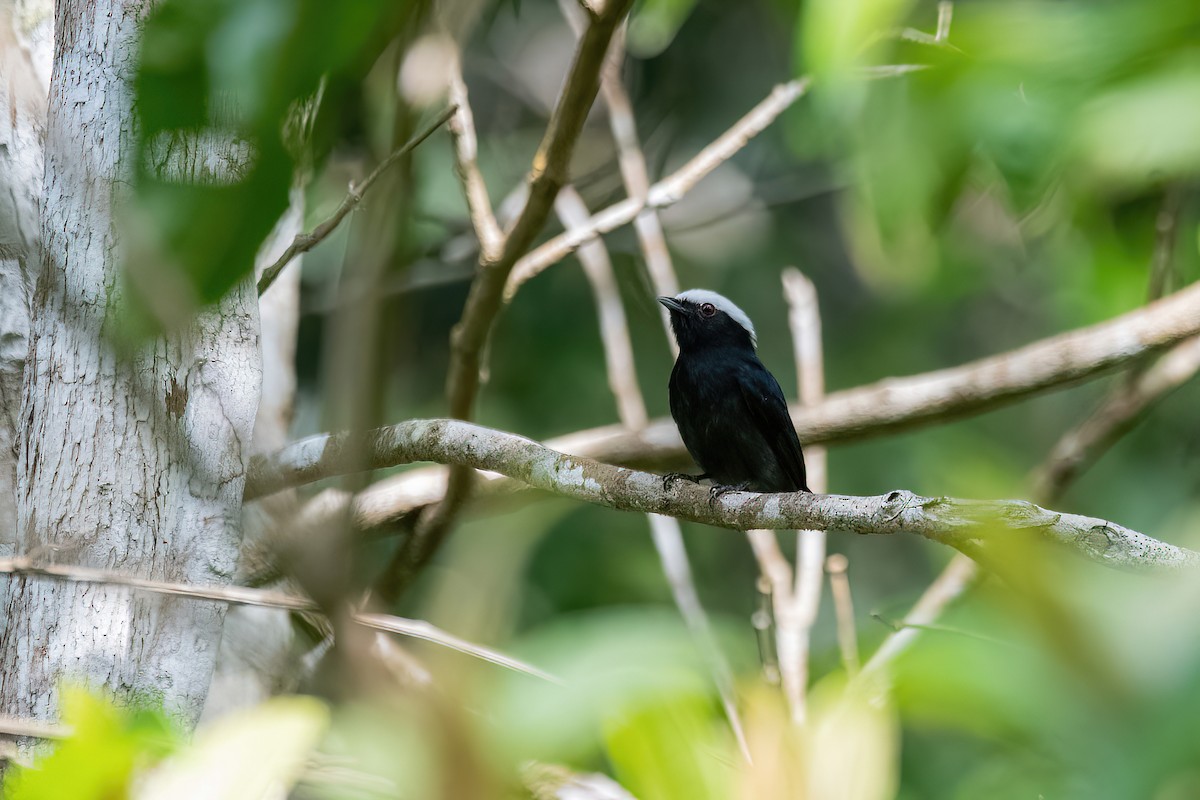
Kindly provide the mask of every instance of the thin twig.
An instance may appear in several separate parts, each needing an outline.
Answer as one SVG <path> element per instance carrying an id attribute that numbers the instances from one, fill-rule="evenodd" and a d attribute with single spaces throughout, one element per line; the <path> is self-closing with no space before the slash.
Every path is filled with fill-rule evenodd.
<path id="1" fill-rule="evenodd" d="M 602 241 L 592 241 L 581 247 L 577 254 L 590 285 L 596 305 L 605 356 L 608 384 L 617 404 L 618 417 L 623 425 L 631 430 L 640 430 L 648 423 L 648 416 L 637 378 L 632 347 L 625 313 L 607 249 Z M 555 201 L 558 216 L 567 229 L 588 218 L 588 208 L 573 186 L 564 186 Z"/>
<path id="2" fill-rule="evenodd" d="M 64 724 L 29 718 L 22 718 L 5 715 L 0 715 L 0 735 L 45 739 L 63 739 L 73 735 L 72 727 Z"/>
<path id="3" fill-rule="evenodd" d="M 944 609 L 963 593 L 973 580 L 978 571 L 975 563 L 965 555 L 957 554 L 939 576 L 923 593 L 917 602 L 904 618 L 901 629 L 887 637 L 866 663 L 860 674 L 865 677 L 878 674 L 901 653 L 905 651 L 917 637 L 922 626 L 929 624 L 939 617 Z"/>
<path id="4" fill-rule="evenodd" d="M 733 672 L 713 632 L 710 622 L 697 593 L 678 520 L 662 515 L 650 514 L 651 534 L 676 605 L 703 655 L 708 662 L 725 714 L 740 750 L 747 761 L 751 760 L 744 727 L 738 710 Z"/>
<path id="5" fill-rule="evenodd" d="M 1144 417 L 1147 411 L 1176 389 L 1191 380 L 1200 369 L 1200 336 L 1178 344 L 1130 383 L 1120 383 L 1088 418 L 1062 436 L 1056 443 L 1034 479 L 1035 495 L 1040 498 L 1057 498 L 1083 472 Z"/>
<path id="6" fill-rule="evenodd" d="M 764 130 L 808 90 L 809 79 L 801 78 L 776 86 L 770 94 L 724 133 L 672 174 L 649 187 L 644 196 L 632 196 L 609 207 L 592 216 L 589 224 L 554 237 L 519 260 L 511 272 L 505 291 L 505 298 L 510 300 L 521 284 L 567 256 L 584 242 L 631 222 L 645 209 L 660 209 L 678 202 L 701 180 L 743 148 L 749 141 Z"/>
<path id="7" fill-rule="evenodd" d="M 156 594 L 242 605 L 283 609 L 295 611 L 317 611 L 318 605 L 306 598 L 281 592 L 237 586 L 197 585 L 153 580 L 111 571 L 79 566 L 56 564 L 39 564 L 26 557 L 0 558 L 0 573 L 68 582 L 113 585 Z M 562 681 L 537 668 L 488 648 L 468 642 L 427 622 L 382 614 L 357 613 L 353 615 L 354 621 L 365 627 L 425 640 L 510 669 L 557 683 Z"/>
<path id="8" fill-rule="evenodd" d="M 359 185 L 352 184 L 347 195 L 332 215 L 314 228 L 312 232 L 299 234 L 274 263 L 264 269 L 258 281 L 257 290 L 260 296 L 268 289 L 283 269 L 298 255 L 310 250 L 330 235 L 350 212 L 360 203 L 365 193 L 386 170 L 423 142 L 439 128 L 454 116 L 456 110 L 453 105 L 444 110 L 424 129 L 398 149 L 385 158 Z"/>
<path id="9" fill-rule="evenodd" d="M 1124 569 L 1188 569 L 1200 562 L 1200 554 L 1166 543 L 1106 520 L 1048 510 L 1023 500 L 989 501 L 919 496 L 903 489 L 876 496 L 821 495 L 804 493 L 762 494 L 734 491 L 713 498 L 707 488 L 684 480 L 664 488 L 662 476 L 557 452 L 527 438 L 453 419 L 413 420 L 359 434 L 322 435 L 298 442 L 256 462 L 255 472 L 271 486 L 296 485 L 351 469 L 378 468 L 423 461 L 498 472 L 560 496 L 627 511 L 659 514 L 741 531 L 752 529 L 838 529 L 871 534 L 914 533 L 955 548 L 970 549 L 971 540 L 1024 533 L 1060 543 L 1097 562 Z"/>
<path id="10" fill-rule="evenodd" d="M 849 676 L 854 676 L 859 668 L 859 659 L 854 610 L 848 575 L 848 558 L 842 554 L 833 554 L 826 559 L 825 569 L 830 578 L 831 590 L 835 611 L 837 636 L 843 667 Z"/>
<path id="11" fill-rule="evenodd" d="M 943 43 L 947 41 L 949 37 L 953 15 L 953 3 L 948 0 L 942 0 L 938 4 L 938 16 L 935 37 L 935 41 L 939 43 Z"/>
<path id="12" fill-rule="evenodd" d="M 827 536 L 823 530 L 797 530 L 796 584 L 783 618 L 777 621 L 780 627 L 780 658 L 786 685 L 789 666 L 796 672 L 792 711 L 793 721 L 801 725 L 806 717 L 806 691 L 808 683 L 811 631 L 816 622 L 823 583 Z M 800 402 L 803 407 L 817 406 L 824 398 L 824 373 L 819 309 L 814 285 L 796 269 L 790 268 L 782 272 L 784 294 L 789 307 L 789 325 L 792 336 Z M 827 490 L 827 461 L 825 447 L 808 446 L 805 455 L 808 485 L 814 492 L 823 493 Z M 789 652 L 785 652 L 784 641 L 789 642 Z"/>
<path id="13" fill-rule="evenodd" d="M 480 260 L 491 263 L 499 258 L 504 244 L 504 235 L 492 210 L 487 188 L 477 163 L 478 146 L 473 116 L 461 67 L 461 53 L 455 53 L 449 87 L 450 99 L 457 110 L 450 121 L 450 130 L 454 142 L 457 172 L 462 183 L 469 214 L 481 252 Z"/>
<path id="14" fill-rule="evenodd" d="M 506 237 L 497 260 L 481 258 L 479 273 L 471 286 L 462 315 L 451 336 L 451 355 L 447 380 L 447 397 L 450 416 L 461 419 L 471 418 L 480 383 L 482 356 L 500 307 L 503 290 L 515 262 L 528 251 L 551 211 L 555 196 L 567 180 L 570 159 L 599 87 L 599 75 L 612 37 L 633 0 L 611 0 L 594 16 L 579 42 L 572 65 L 530 170 L 528 200 Z M 434 552 L 452 526 L 457 513 L 468 496 L 475 475 L 469 469 L 451 469 L 445 496 L 437 505 L 422 515 L 416 530 L 399 552 L 395 580 L 405 585 Z"/>
<path id="15" fill-rule="evenodd" d="M 1144 360 L 1133 362 L 1124 379 L 1117 382 L 1088 418 L 1062 435 L 1034 475 L 1034 496 L 1046 503 L 1056 502 L 1073 480 L 1137 423 L 1149 408 L 1187 381 L 1200 369 L 1200 340 L 1194 339 L 1179 343 L 1150 366 Z M 1175 184 L 1167 189 L 1155 223 L 1155 239 L 1149 267 L 1147 302 L 1152 303 L 1160 299 L 1170 284 L 1185 190 Z"/>

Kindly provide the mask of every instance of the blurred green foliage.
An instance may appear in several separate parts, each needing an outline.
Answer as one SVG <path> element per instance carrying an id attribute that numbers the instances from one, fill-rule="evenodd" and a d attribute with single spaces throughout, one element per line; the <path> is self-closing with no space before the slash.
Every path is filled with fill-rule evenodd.
<path id="1" fill-rule="evenodd" d="M 344 125 L 342 117 L 354 104 L 364 76 L 395 37 L 418 18 L 423 4 L 416 0 L 350 0 L 333 4 L 308 0 L 169 0 L 156 4 L 146 21 L 134 84 L 138 124 L 135 223 L 153 231 L 150 248 L 132 255 L 133 294 L 165 324 L 193 302 L 212 303 L 253 270 L 254 255 L 287 206 L 289 190 L 315 162 L 321 163 Z M 179 271 L 175 280 L 148 280 L 143 273 L 158 269 Z M 212 156 L 196 155 L 187 140 L 215 143 Z M 154 287 L 139 295 L 138 285 Z"/>
<path id="2" fill-rule="evenodd" d="M 151 708 L 135 709 L 117 709 L 83 689 L 77 688 L 62 693 L 62 722 L 71 729 L 71 734 L 33 767 L 14 767 L 5 775 L 5 796 L 11 800 L 109 800 L 126 797 L 133 781 L 141 772 L 167 756 L 180 745 L 180 735 L 162 713 Z"/>

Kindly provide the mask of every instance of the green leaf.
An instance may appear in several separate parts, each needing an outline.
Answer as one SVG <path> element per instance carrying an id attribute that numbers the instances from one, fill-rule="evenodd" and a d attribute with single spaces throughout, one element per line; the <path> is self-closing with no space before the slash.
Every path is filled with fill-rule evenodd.
<path id="1" fill-rule="evenodd" d="M 193 746 L 162 765 L 146 779 L 137 796 L 139 800 L 206 800 L 219 797 L 223 800 L 258 800 L 294 786 L 311 754 L 328 727 L 331 715 L 324 703 L 312 697 L 292 696 L 275 698 L 255 707 L 223 717 L 202 730 Z"/>
<path id="2" fill-rule="evenodd" d="M 134 81 L 139 136 L 136 153 L 135 201 L 127 219 L 131 241 L 125 280 L 135 308 L 165 326 L 197 303 L 213 303 L 251 272 L 256 251 L 286 207 L 297 164 L 296 116 L 309 113 L 319 91 L 326 115 L 336 117 L 383 49 L 422 4 L 389 0 L 348 0 L 335 4 L 309 0 L 165 0 L 146 19 L 140 61 Z M 332 142 L 327 138 L 315 143 L 317 161 Z"/>
<path id="3" fill-rule="evenodd" d="M 627 48 L 633 55 L 643 58 L 653 57 L 664 51 L 673 41 L 679 30 L 691 14 L 696 4 L 696 0 L 646 0 L 635 9 L 630 19 L 627 40 Z"/>
<path id="4" fill-rule="evenodd" d="M 850 69 L 863 63 L 868 48 L 872 42 L 896 29 L 911 5 L 911 0 L 810 0 L 805 6 L 799 22 L 800 26 L 797 39 L 804 62 L 811 73 L 820 76 L 845 75 Z"/>
<path id="5" fill-rule="evenodd" d="M 140 770 L 164 757 L 177 746 L 177 736 L 167 718 L 160 711 L 143 709 L 121 709 L 102 699 L 79 688 L 64 690 L 61 701 L 62 721 L 72 729 L 72 734 L 32 767 L 16 767 L 6 782 L 6 796 L 12 800 L 109 800 L 126 797 L 133 779 Z"/>

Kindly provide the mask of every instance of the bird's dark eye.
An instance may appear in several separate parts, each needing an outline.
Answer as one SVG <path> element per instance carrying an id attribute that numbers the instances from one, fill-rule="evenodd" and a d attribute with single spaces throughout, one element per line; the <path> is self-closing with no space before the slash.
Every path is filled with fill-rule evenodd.
<path id="1" fill-rule="evenodd" d="M 699 306 L 699 310 L 702 316 L 707 318 L 712 317 L 715 315 L 717 309 L 712 303 L 704 303 Z"/>

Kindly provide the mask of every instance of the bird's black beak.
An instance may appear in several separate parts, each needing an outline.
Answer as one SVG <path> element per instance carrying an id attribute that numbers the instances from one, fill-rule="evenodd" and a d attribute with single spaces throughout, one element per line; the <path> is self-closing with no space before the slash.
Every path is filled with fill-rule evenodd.
<path id="1" fill-rule="evenodd" d="M 658 302 L 671 311 L 682 313 L 686 311 L 686 306 L 674 298 L 665 296 L 661 296 L 657 298 Z"/>

